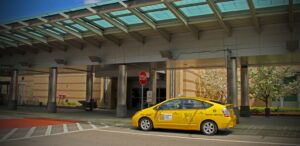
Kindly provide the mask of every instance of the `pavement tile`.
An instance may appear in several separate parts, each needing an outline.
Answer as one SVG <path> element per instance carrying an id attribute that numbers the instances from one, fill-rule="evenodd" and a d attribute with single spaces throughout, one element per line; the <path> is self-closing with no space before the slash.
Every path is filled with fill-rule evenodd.
<path id="1" fill-rule="evenodd" d="M 44 127 L 37 127 L 32 135 L 33 136 L 38 136 L 45 135 L 47 128 L 47 126 L 42 126 Z"/>
<path id="2" fill-rule="evenodd" d="M 19 128 L 13 135 L 8 138 L 9 139 L 23 138 L 29 130 L 31 128 Z"/>
<path id="3" fill-rule="evenodd" d="M 68 131 L 71 131 L 69 132 L 74 131 L 78 131 L 80 129 L 78 129 L 76 124 L 68 124 L 67 127 L 68 127 Z"/>
<path id="4" fill-rule="evenodd" d="M 51 135 L 52 134 L 63 133 L 64 132 L 63 129 L 63 125 L 56 125 L 52 127 Z"/>
<path id="5" fill-rule="evenodd" d="M 93 128 L 90 124 L 86 123 L 80 123 L 80 125 L 81 125 L 83 129 L 92 129 Z"/>
<path id="6" fill-rule="evenodd" d="M 1 128 L 0 131 L 0 139 L 3 137 L 13 129 L 11 128 Z"/>

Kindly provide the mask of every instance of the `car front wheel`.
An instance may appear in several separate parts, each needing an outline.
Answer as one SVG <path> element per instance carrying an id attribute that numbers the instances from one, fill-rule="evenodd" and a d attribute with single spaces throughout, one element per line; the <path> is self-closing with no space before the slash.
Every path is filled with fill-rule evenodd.
<path id="1" fill-rule="evenodd" d="M 204 121 L 201 126 L 201 132 L 202 130 L 203 134 L 208 135 L 215 135 L 213 134 L 217 133 L 218 129 L 216 124 L 214 123 L 216 122 L 210 121 Z"/>
<path id="2" fill-rule="evenodd" d="M 143 118 L 139 120 L 139 128 L 144 131 L 148 131 L 152 130 L 153 126 L 152 121 L 148 118 Z"/>

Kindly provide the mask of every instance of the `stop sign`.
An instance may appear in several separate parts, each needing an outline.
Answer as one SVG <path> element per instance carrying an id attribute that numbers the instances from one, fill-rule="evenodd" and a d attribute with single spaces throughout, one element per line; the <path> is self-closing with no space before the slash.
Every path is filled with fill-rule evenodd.
<path id="1" fill-rule="evenodd" d="M 139 74 L 139 81 L 142 87 L 143 86 L 147 83 L 147 73 L 145 71 L 141 71 Z"/>

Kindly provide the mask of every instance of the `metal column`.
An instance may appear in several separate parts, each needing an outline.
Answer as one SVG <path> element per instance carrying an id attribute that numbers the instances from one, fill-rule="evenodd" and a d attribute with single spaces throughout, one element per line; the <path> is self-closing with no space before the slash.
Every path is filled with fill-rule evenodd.
<path id="1" fill-rule="evenodd" d="M 12 76 L 11 78 L 10 93 L 10 100 L 8 104 L 9 109 L 14 110 L 18 109 L 17 108 L 17 98 L 18 94 L 17 96 L 18 92 L 18 70 L 13 70 Z"/>
<path id="2" fill-rule="evenodd" d="M 176 96 L 176 70 L 175 69 L 171 69 L 170 72 L 170 87 L 171 85 L 170 90 L 170 94 L 171 98 L 175 98 Z"/>
<path id="3" fill-rule="evenodd" d="M 227 60 L 227 103 L 232 104 L 233 106 L 234 111 L 237 117 L 237 123 L 239 120 L 238 101 L 237 98 L 237 62 L 236 57 L 231 57 L 231 54 L 229 54 Z"/>
<path id="4" fill-rule="evenodd" d="M 86 102 L 85 107 L 86 105 L 85 109 L 88 111 L 92 111 L 93 109 L 94 102 L 93 100 L 93 96 L 92 98 L 93 94 L 93 68 L 92 66 L 88 66 L 87 70 L 86 79 Z"/>
<path id="5" fill-rule="evenodd" d="M 152 70 L 151 73 L 151 78 L 152 86 L 151 84 L 152 96 L 152 104 L 155 105 L 156 104 L 156 100 L 157 96 L 156 97 L 157 85 L 157 72 L 154 70 Z"/>
<path id="6" fill-rule="evenodd" d="M 117 102 L 116 116 L 119 117 L 127 117 L 127 106 L 126 102 L 127 90 L 127 76 L 126 65 L 119 65 L 118 83 Z"/>
<path id="7" fill-rule="evenodd" d="M 48 103 L 47 108 L 48 112 L 50 112 L 55 113 L 56 111 L 56 102 L 57 86 L 57 67 L 51 67 L 49 70 L 50 74 L 49 77 L 49 81 L 48 85 L 49 83 L 48 94 Z"/>
<path id="8" fill-rule="evenodd" d="M 248 75 L 248 66 L 246 65 L 242 65 L 241 68 L 241 98 L 240 115 L 242 117 L 250 117 L 250 112 L 249 101 L 249 97 L 248 93 L 249 95 L 248 88 L 249 85 L 248 80 L 249 80 Z"/>

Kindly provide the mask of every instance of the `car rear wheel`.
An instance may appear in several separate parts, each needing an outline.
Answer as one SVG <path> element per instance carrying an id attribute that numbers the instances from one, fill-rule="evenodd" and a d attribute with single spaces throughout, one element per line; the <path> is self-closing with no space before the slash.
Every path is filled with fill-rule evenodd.
<path id="1" fill-rule="evenodd" d="M 213 134 L 217 133 L 218 129 L 216 124 L 214 123 L 216 122 L 210 121 L 204 121 L 201 125 L 201 132 L 202 130 L 203 134 L 208 135 L 215 135 Z"/>
<path id="2" fill-rule="evenodd" d="M 139 128 L 144 131 L 148 131 L 152 130 L 153 126 L 152 121 L 148 118 L 143 118 L 139 120 Z"/>

